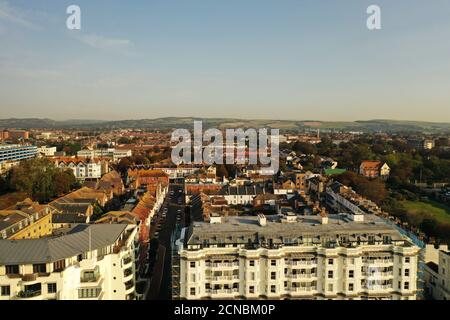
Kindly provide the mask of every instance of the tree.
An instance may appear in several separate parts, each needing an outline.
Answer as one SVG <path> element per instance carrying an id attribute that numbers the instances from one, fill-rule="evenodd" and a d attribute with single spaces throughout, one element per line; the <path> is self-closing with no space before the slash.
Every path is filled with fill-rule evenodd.
<path id="1" fill-rule="evenodd" d="M 348 171 L 344 173 L 336 176 L 334 176 L 336 180 L 345 185 L 351 187 L 358 193 L 376 203 L 380 205 L 388 195 L 385 185 L 382 181 L 377 179 L 373 180 L 369 180 L 353 172 Z"/>
<path id="2" fill-rule="evenodd" d="M 22 192 L 33 198 L 35 200 L 41 202 L 45 202 L 56 196 L 69 192 L 76 181 L 72 171 L 64 171 L 54 166 L 54 164 L 47 159 L 37 159 L 39 158 L 20 162 L 20 164 L 12 169 L 9 178 L 8 184 L 11 189 L 15 191 Z"/>
<path id="3" fill-rule="evenodd" d="M 55 191 L 58 196 L 61 195 L 67 194 L 76 183 L 77 182 L 72 170 L 67 170 L 65 171 L 57 171 L 54 178 L 55 190 Z"/>
<path id="4" fill-rule="evenodd" d="M 306 142 L 304 142 L 296 141 L 293 146 L 292 149 L 303 154 L 309 155 L 313 155 L 317 154 L 317 149 L 313 144 Z"/>
<path id="5" fill-rule="evenodd" d="M 131 165 L 131 163 L 130 158 L 122 158 L 119 162 L 117 166 L 117 170 L 123 175 L 125 175 L 126 174 L 128 169 Z"/>
<path id="6" fill-rule="evenodd" d="M 216 164 L 216 175 L 219 177 L 228 177 L 228 172 L 226 166 L 222 164 L 218 164 L 217 166 Z"/>

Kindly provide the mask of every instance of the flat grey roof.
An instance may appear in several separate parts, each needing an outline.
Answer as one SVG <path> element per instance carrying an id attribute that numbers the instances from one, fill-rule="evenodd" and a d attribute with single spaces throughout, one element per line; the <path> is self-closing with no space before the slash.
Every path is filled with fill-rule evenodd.
<path id="1" fill-rule="evenodd" d="M 78 255 L 89 250 L 89 228 L 91 231 L 91 250 L 99 249 L 114 244 L 128 225 L 122 224 L 99 224 L 95 225 L 81 224 L 71 229 L 67 234 L 57 237 L 51 238 L 12 240 L 0 240 L 0 265 L 33 264 L 53 262 Z"/>
<path id="2" fill-rule="evenodd" d="M 222 223 L 213 224 L 206 222 L 195 222 L 188 228 L 187 241 L 188 244 L 201 244 L 203 240 L 207 240 L 211 243 L 242 243 L 252 239 L 280 239 L 280 237 L 291 238 L 295 239 L 301 236 L 309 236 L 313 237 L 322 236 L 328 236 L 333 237 L 337 235 L 368 234 L 381 234 L 391 236 L 392 240 L 400 240 L 404 239 L 400 233 L 393 226 L 389 225 L 381 218 L 371 215 L 364 215 L 364 222 L 356 222 L 345 219 L 339 215 L 330 215 L 328 218 L 328 224 L 321 224 L 321 216 L 298 216 L 298 221 L 294 222 L 280 222 L 280 216 L 266 216 L 267 222 L 265 226 L 259 225 L 257 216 L 231 216 L 222 218 Z"/>

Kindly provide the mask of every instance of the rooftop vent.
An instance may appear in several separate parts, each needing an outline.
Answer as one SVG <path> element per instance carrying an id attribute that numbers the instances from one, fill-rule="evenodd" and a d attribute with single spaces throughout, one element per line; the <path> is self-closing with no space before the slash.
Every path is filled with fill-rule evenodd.
<path id="1" fill-rule="evenodd" d="M 260 226 L 266 226 L 267 224 L 267 220 L 264 214 L 258 214 L 258 222 Z"/>
<path id="2" fill-rule="evenodd" d="M 220 224 L 222 221 L 222 217 L 220 216 L 211 216 L 210 219 L 210 224 Z"/>

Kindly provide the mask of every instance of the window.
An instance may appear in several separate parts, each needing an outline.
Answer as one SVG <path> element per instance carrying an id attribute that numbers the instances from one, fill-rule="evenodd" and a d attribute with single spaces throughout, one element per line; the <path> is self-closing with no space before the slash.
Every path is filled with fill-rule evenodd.
<path id="1" fill-rule="evenodd" d="M 6 274 L 11 275 L 15 274 L 19 274 L 19 266 L 17 265 L 7 265 L 6 268 Z"/>
<path id="2" fill-rule="evenodd" d="M 191 268 L 195 268 L 195 262 L 190 262 L 190 266 Z"/>
<path id="3" fill-rule="evenodd" d="M 194 289 L 196 288 L 190 288 L 190 295 L 195 295 L 196 290 Z"/>
<path id="4" fill-rule="evenodd" d="M 276 280 L 276 272 L 271 272 L 271 280 Z"/>
<path id="5" fill-rule="evenodd" d="M 409 290 L 409 282 L 405 282 L 404 284 L 404 288 L 405 290 Z"/>
<path id="6" fill-rule="evenodd" d="M 50 293 L 56 293 L 57 291 L 57 287 L 56 283 L 48 283 L 47 286 L 47 292 Z"/>
<path id="7" fill-rule="evenodd" d="M 46 264 L 33 264 L 33 273 L 46 273 Z"/>
<path id="8" fill-rule="evenodd" d="M 276 291 L 276 286 L 275 285 L 271 285 L 271 290 L 270 288 L 271 292 L 271 293 L 275 293 Z"/>
<path id="9" fill-rule="evenodd" d="M 405 259 L 405 263 L 410 263 L 410 257 L 406 257 Z"/>
<path id="10" fill-rule="evenodd" d="M 253 267 L 254 265 L 255 267 L 255 261 L 254 260 L 250 260 L 249 262 L 249 266 Z"/>
<path id="11" fill-rule="evenodd" d="M 405 269 L 405 276 L 408 277 L 409 277 L 410 274 L 409 269 Z"/>
<path id="12" fill-rule="evenodd" d="M 334 259 L 328 259 L 328 265 L 333 265 L 334 263 Z"/>
<path id="13" fill-rule="evenodd" d="M 252 293 L 252 295 L 255 291 L 255 287 L 254 286 L 250 286 L 249 289 L 249 293 Z"/>
<path id="14" fill-rule="evenodd" d="M 332 279 L 333 277 L 333 271 L 331 270 L 329 271 L 328 272 L 328 279 Z"/>
<path id="15" fill-rule="evenodd" d="M 276 260 L 271 260 L 271 266 L 276 266 Z"/>
<path id="16" fill-rule="evenodd" d="M 1 286 L 1 296 L 10 296 L 10 287 L 9 285 L 7 286 Z"/>
<path id="17" fill-rule="evenodd" d="M 354 284 L 353 283 L 349 283 L 348 289 L 349 291 L 353 291 L 354 289 Z"/>
<path id="18" fill-rule="evenodd" d="M 354 278 L 354 270 L 349 270 L 349 278 Z"/>
<path id="19" fill-rule="evenodd" d="M 101 292 L 102 289 L 97 287 L 98 288 L 83 288 L 78 290 L 78 295 L 80 299 L 87 298 L 95 298 L 99 296 Z"/>
<path id="20" fill-rule="evenodd" d="M 54 262 L 53 267 L 53 268 L 55 272 L 57 271 L 61 271 L 65 269 L 65 260 L 61 260 Z"/>

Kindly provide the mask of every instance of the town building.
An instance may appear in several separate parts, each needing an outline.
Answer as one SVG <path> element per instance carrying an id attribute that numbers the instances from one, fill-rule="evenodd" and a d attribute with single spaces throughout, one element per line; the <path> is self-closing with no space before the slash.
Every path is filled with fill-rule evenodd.
<path id="1" fill-rule="evenodd" d="M 5 130 L 2 132 L 2 136 L 3 140 L 15 139 L 16 140 L 28 140 L 29 138 L 29 132 L 25 130 L 24 130 L 8 129 L 10 130 Z"/>
<path id="2" fill-rule="evenodd" d="M 51 157 L 55 156 L 56 151 L 57 153 L 57 148 L 55 147 L 51 147 L 43 146 L 38 148 L 38 153 L 42 155 L 47 157 Z"/>
<path id="3" fill-rule="evenodd" d="M 378 177 L 385 178 L 389 177 L 390 171 L 390 167 L 385 163 L 379 162 L 381 161 L 375 161 L 367 160 L 362 162 L 359 169 L 359 173 L 364 176 L 368 178 L 376 178 Z"/>
<path id="4" fill-rule="evenodd" d="M 10 239 L 14 240 L 21 239 L 29 239 L 40 238 L 46 236 L 51 235 L 53 230 L 52 225 L 52 213 L 56 211 L 48 206 L 40 204 L 29 199 L 27 199 L 5 210 L 0 210 L 0 239 Z"/>
<path id="5" fill-rule="evenodd" d="M 223 196 L 227 202 L 231 205 L 249 205 L 253 204 L 254 198 L 258 195 L 266 193 L 264 188 L 256 185 L 251 186 L 225 186 L 220 190 L 219 195 Z"/>
<path id="6" fill-rule="evenodd" d="M 101 159 L 81 158 L 55 158 L 54 161 L 57 167 L 63 170 L 69 169 L 73 171 L 74 175 L 77 180 L 94 179 L 100 178 L 109 171 L 109 162 L 105 160 Z"/>
<path id="7" fill-rule="evenodd" d="M 189 227 L 182 230 L 179 238 L 175 243 L 178 254 L 173 260 L 177 264 L 172 269 L 179 273 L 175 276 L 179 281 L 176 298 L 185 299 L 390 299 L 399 300 L 416 299 L 417 283 L 418 256 L 420 249 L 393 227 L 380 218 L 372 215 L 355 218 L 350 215 L 330 215 L 300 216 L 292 214 L 280 216 L 260 216 L 218 217 L 209 223 L 203 222 L 195 222 Z"/>
<path id="8" fill-rule="evenodd" d="M 124 224 L 99 224 L 91 225 L 81 224 L 75 226 L 66 233 L 56 237 L 27 240 L 0 240 L 0 300 L 132 300 L 137 298 L 135 291 L 135 256 L 136 226 Z"/>
<path id="9" fill-rule="evenodd" d="M 18 145 L 0 145 L 0 173 L 4 173 L 14 166 L 18 164 L 20 161 L 33 158 L 37 156 L 38 150 L 36 146 Z"/>
<path id="10" fill-rule="evenodd" d="M 99 158 L 112 158 L 113 162 L 119 160 L 123 158 L 130 157 L 132 156 L 132 151 L 128 149 L 119 149 L 109 148 L 107 149 L 86 150 L 82 150 L 77 152 L 77 156 L 83 158 L 92 158 L 90 159 Z"/>
<path id="11" fill-rule="evenodd" d="M 428 296 L 436 300 L 450 300 L 450 252 L 447 247 L 446 249 L 438 250 L 438 261 L 427 261 L 425 268 L 425 282 L 426 292 Z"/>

